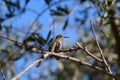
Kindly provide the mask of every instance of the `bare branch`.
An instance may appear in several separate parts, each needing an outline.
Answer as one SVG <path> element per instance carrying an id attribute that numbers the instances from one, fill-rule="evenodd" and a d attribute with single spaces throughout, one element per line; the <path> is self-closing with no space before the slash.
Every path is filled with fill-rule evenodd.
<path id="1" fill-rule="evenodd" d="M 87 55 L 91 56 L 92 58 L 100 62 L 104 62 L 103 61 L 91 53 L 87 48 L 84 48 L 78 43 L 75 44 L 82 50 L 87 53 Z"/>
<path id="2" fill-rule="evenodd" d="M 6 78 L 2 70 L 0 70 L 1 76 L 2 74 L 2 79 L 5 80 L 6 80 Z"/>
<path id="3" fill-rule="evenodd" d="M 35 47 L 31 45 L 22 43 L 22 42 L 17 41 L 6 37 L 0 35 L 0 38 L 2 38 L 10 41 L 14 43 L 16 43 L 26 46 L 32 47 L 34 52 L 38 52 L 47 51 L 49 51 L 42 48 Z M 60 52 L 70 52 L 79 50 L 81 48 L 70 48 L 70 49 L 57 51 Z"/>
<path id="4" fill-rule="evenodd" d="M 91 20 L 90 22 L 91 26 L 94 37 L 99 51 L 102 59 L 107 69 L 107 71 L 109 71 L 111 75 L 112 73 L 110 68 L 110 64 L 109 66 L 103 54 L 103 52 L 101 48 L 97 39 L 96 34 L 94 28 L 94 26 Z"/>
<path id="5" fill-rule="evenodd" d="M 25 71 L 26 72 L 29 70 L 38 63 L 42 61 L 44 59 L 39 59 L 35 61 L 25 69 L 11 80 L 18 80 L 24 73 L 25 75 Z"/>
<path id="6" fill-rule="evenodd" d="M 42 48 L 38 48 L 30 45 L 29 44 L 25 44 L 21 42 L 15 41 L 17 40 L 10 39 L 6 37 L 0 35 L 0 38 L 2 38 L 10 41 L 16 43 L 20 44 L 26 46 L 24 45 L 34 48 L 36 48 L 37 52 L 39 49 L 39 52 L 43 50 Z"/>
<path id="7" fill-rule="evenodd" d="M 84 66 L 94 69 L 99 72 L 101 72 L 107 75 L 112 78 L 116 78 L 114 79 L 119 80 L 119 78 L 117 78 L 117 77 L 113 75 L 108 72 L 107 72 L 100 68 L 96 66 L 94 66 L 88 63 L 80 61 L 81 60 L 68 56 L 62 55 L 52 52 L 45 52 L 44 57 L 47 58 L 48 56 L 52 56 L 60 58 L 60 59 L 64 59 L 69 60 L 73 62 L 77 63 Z M 20 73 L 11 80 L 17 80 L 19 78 L 26 72 L 31 68 L 38 63 L 44 59 L 40 59 L 38 60 L 37 60 L 34 62 Z"/>

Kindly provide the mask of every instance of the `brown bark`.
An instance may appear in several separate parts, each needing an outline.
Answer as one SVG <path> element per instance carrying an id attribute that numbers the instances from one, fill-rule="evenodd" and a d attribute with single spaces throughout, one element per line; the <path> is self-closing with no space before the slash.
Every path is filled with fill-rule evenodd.
<path id="1" fill-rule="evenodd" d="M 109 19 L 111 26 L 112 31 L 114 35 L 116 43 L 116 51 L 118 55 L 118 61 L 120 66 L 120 19 L 119 18 L 117 19 L 113 16 L 116 16 L 116 13 L 114 9 L 110 9 L 112 10 L 109 10 L 108 15 L 109 13 Z"/>

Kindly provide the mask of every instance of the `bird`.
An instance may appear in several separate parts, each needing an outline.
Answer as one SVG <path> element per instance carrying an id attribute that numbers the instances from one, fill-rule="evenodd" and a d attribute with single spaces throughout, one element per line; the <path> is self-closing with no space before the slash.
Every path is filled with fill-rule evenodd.
<path id="1" fill-rule="evenodd" d="M 52 52 L 58 52 L 62 50 L 62 40 L 65 38 L 70 38 L 68 37 L 64 37 L 63 35 L 59 34 L 58 34 L 55 39 L 56 40 L 53 40 L 49 47 L 49 51 Z M 50 57 L 51 59 L 51 56 Z"/>

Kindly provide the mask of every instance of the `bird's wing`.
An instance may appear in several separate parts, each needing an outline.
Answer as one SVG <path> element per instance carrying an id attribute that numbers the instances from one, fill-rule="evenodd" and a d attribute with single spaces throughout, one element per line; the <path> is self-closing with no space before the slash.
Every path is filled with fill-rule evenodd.
<path id="1" fill-rule="evenodd" d="M 56 46 L 56 42 L 53 42 L 50 46 L 49 51 L 54 52 Z"/>

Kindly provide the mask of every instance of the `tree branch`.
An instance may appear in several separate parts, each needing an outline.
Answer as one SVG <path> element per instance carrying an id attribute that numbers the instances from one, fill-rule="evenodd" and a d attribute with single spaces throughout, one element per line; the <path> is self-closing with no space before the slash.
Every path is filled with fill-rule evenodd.
<path id="1" fill-rule="evenodd" d="M 90 64 L 83 62 L 82 62 L 78 59 L 67 56 L 57 54 L 53 52 L 54 53 L 48 52 L 46 52 L 48 51 L 41 48 L 37 48 L 27 44 L 27 45 L 28 46 L 29 46 L 36 49 L 36 51 L 41 52 L 45 52 L 45 54 L 43 54 L 44 58 L 46 58 L 51 55 L 57 57 L 61 58 L 62 59 L 68 59 L 69 60 L 83 65 L 94 69 L 100 72 L 102 72 L 115 79 L 118 80 L 114 75 L 111 75 L 113 74 L 109 71 L 110 72 L 106 72 L 100 68 L 95 66 L 93 66 Z M 110 69 L 109 65 L 108 64 L 106 65 L 107 62 L 105 62 L 102 60 L 98 58 L 91 53 L 89 52 L 87 48 L 83 48 L 82 46 L 77 43 L 75 44 L 79 47 L 75 48 L 71 48 L 67 50 L 62 50 L 58 52 L 67 52 L 76 51 L 80 49 L 87 53 L 87 55 L 91 56 L 93 58 L 98 61 L 103 63 L 104 62 L 107 68 Z M 34 62 L 32 63 L 34 64 L 32 64 L 28 67 L 15 77 L 11 80 L 16 80 L 31 68 L 36 64 L 37 64 L 37 63 L 42 61 L 42 60 L 41 58 L 39 62 L 39 60 Z M 24 43 L 13 40 L 6 37 L 0 36 L 1 38 L 6 39 L 15 43 L 17 43 L 22 44 L 20 45 L 26 45 L 26 44 L 24 44 Z M 98 42 L 97 38 L 96 37 L 96 42 L 98 46 L 100 53 L 101 54 L 103 54 L 101 56 L 105 59 L 102 51 Z M 95 37 L 97 36 L 95 35 L 94 35 Z"/>
<path id="2" fill-rule="evenodd" d="M 108 72 L 107 72 L 100 68 L 96 66 L 94 66 L 88 63 L 80 61 L 80 60 L 69 56 L 63 55 L 58 54 L 53 52 L 45 52 L 44 57 L 44 59 L 48 57 L 51 56 L 57 57 L 61 59 L 71 60 L 69 61 L 71 61 L 79 64 L 93 69 L 99 72 L 101 72 L 107 75 L 112 78 L 117 79 L 115 80 L 119 80 L 119 78 L 117 78 L 117 77 L 113 75 Z M 34 62 L 20 73 L 11 80 L 16 80 L 22 76 L 23 74 L 29 70 L 35 65 L 43 60 L 43 59 L 39 59 Z"/>
<path id="3" fill-rule="evenodd" d="M 2 74 L 2 79 L 5 80 L 6 80 L 6 78 L 2 70 L 0 70 L 1 76 Z"/>
<path id="4" fill-rule="evenodd" d="M 42 48 L 35 47 L 31 45 L 22 43 L 22 42 L 17 41 L 6 37 L 0 35 L 0 39 L 1 38 L 11 41 L 11 42 L 20 44 L 24 46 L 27 46 L 33 48 L 34 53 L 35 52 L 39 52 L 39 53 L 43 51 L 49 51 Z M 57 52 L 70 52 L 79 50 L 81 48 L 77 47 L 79 48 L 72 48 L 65 50 L 61 50 Z"/>
<path id="5" fill-rule="evenodd" d="M 26 68 L 20 73 L 16 76 L 11 79 L 14 80 L 18 80 L 24 73 L 25 75 L 25 71 L 26 72 L 29 70 L 38 63 L 41 62 L 42 62 L 43 59 L 39 59 L 35 61 Z"/>
<path id="6" fill-rule="evenodd" d="M 103 61 L 91 53 L 87 48 L 84 48 L 78 43 L 75 44 L 82 50 L 87 53 L 87 55 L 91 56 L 92 58 L 102 63 Z"/>
<path id="7" fill-rule="evenodd" d="M 112 74 L 110 67 L 110 64 L 109 66 L 103 54 L 103 52 L 100 46 L 97 38 L 96 35 L 94 28 L 94 26 L 91 20 L 90 21 L 90 22 L 93 34 L 97 45 L 99 51 L 102 59 L 106 67 L 107 71 L 111 74 Z"/>
<path id="8" fill-rule="evenodd" d="M 34 46 L 27 44 L 25 44 L 21 42 L 15 41 L 17 40 L 10 39 L 6 37 L 0 35 L 0 38 L 2 38 L 10 41 L 16 43 L 20 44 L 26 46 L 24 45 L 34 48 L 36 48 L 36 51 L 40 50 L 39 51 L 39 52 L 43 50 L 43 48 L 34 47 Z"/>

